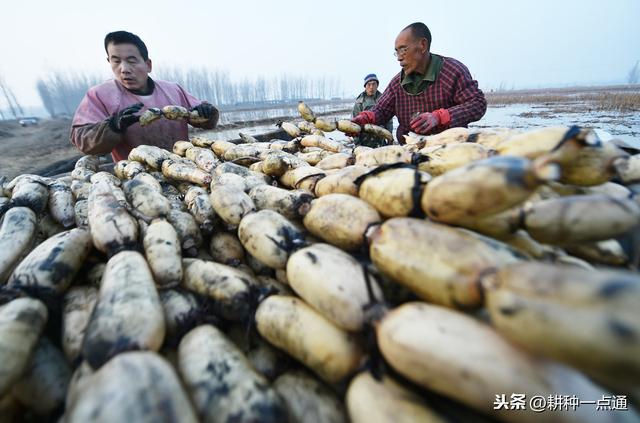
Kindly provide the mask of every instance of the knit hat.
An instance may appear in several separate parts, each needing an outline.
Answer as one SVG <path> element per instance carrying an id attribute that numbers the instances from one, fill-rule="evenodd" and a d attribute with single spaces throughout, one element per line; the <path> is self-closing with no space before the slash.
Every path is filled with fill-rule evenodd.
<path id="1" fill-rule="evenodd" d="M 371 81 L 376 81 L 379 85 L 379 81 L 376 75 L 376 74 L 371 73 L 373 74 L 368 74 L 364 79 L 364 85 L 365 87 L 367 83 Z"/>

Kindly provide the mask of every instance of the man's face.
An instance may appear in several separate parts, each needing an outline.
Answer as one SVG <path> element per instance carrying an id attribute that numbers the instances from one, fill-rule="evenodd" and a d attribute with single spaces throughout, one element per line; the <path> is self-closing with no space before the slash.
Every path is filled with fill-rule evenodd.
<path id="1" fill-rule="evenodd" d="M 130 90 L 144 90 L 147 85 L 148 73 L 150 73 L 152 68 L 151 60 L 144 60 L 136 46 L 128 43 L 116 44 L 111 43 L 107 46 L 108 60 L 114 75 L 120 83 Z"/>
<path id="2" fill-rule="evenodd" d="M 428 50 L 428 42 L 425 38 L 415 39 L 410 29 L 407 29 L 400 32 L 395 41 L 395 53 L 400 65 L 403 69 L 405 74 L 410 74 L 417 70 L 424 71 L 418 67 L 426 63 L 426 53 Z"/>
<path id="3" fill-rule="evenodd" d="M 376 92 L 378 87 L 378 83 L 375 81 L 370 81 L 365 84 L 365 89 L 366 95 L 371 96 L 373 96 Z"/>

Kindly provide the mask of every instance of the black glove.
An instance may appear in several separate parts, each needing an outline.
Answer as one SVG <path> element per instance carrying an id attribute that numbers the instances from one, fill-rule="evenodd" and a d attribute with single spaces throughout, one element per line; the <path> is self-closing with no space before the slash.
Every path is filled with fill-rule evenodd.
<path id="1" fill-rule="evenodd" d="M 191 111 L 197 111 L 198 115 L 209 120 L 213 117 L 216 110 L 214 106 L 208 103 L 204 102 L 192 108 Z"/>
<path id="2" fill-rule="evenodd" d="M 111 129 L 118 133 L 122 133 L 130 126 L 139 121 L 140 116 L 135 115 L 144 105 L 141 103 L 137 103 L 132 105 L 125 108 L 112 116 L 109 121 L 109 125 Z"/>

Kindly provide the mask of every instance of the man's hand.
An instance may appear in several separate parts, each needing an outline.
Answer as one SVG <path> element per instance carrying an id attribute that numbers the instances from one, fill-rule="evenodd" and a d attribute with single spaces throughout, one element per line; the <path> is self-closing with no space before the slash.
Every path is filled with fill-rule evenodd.
<path id="1" fill-rule="evenodd" d="M 365 125 L 366 124 L 374 124 L 375 122 L 375 114 L 371 111 L 364 111 L 362 112 L 361 112 L 351 120 L 353 122 L 361 126 Z"/>
<path id="2" fill-rule="evenodd" d="M 215 112 L 217 112 L 216 108 L 212 105 L 208 103 L 204 102 L 192 108 L 191 111 L 196 111 L 200 117 L 205 118 L 209 120 L 213 117 Z"/>
<path id="3" fill-rule="evenodd" d="M 120 133 L 125 132 L 128 127 L 139 121 L 140 116 L 135 115 L 144 105 L 141 103 L 137 103 L 129 106 L 117 113 L 112 116 L 109 121 L 109 125 L 115 132 Z"/>
<path id="4" fill-rule="evenodd" d="M 440 120 L 438 116 L 432 113 L 427 112 L 418 115 L 411 120 L 410 125 L 413 132 L 424 135 L 428 134 L 434 129 L 438 127 L 440 123 Z"/>
<path id="5" fill-rule="evenodd" d="M 432 112 L 427 112 L 416 115 L 410 122 L 410 129 L 417 134 L 426 135 L 438 128 L 448 126 L 450 119 L 449 112 L 445 109 L 439 109 Z"/>
<path id="6" fill-rule="evenodd" d="M 363 111 L 350 120 L 354 123 L 362 127 L 366 124 L 371 124 L 375 123 L 375 114 L 370 111 Z M 345 135 L 353 138 L 358 137 L 359 133 L 345 133 Z M 362 128 L 360 132 L 362 132 Z"/>

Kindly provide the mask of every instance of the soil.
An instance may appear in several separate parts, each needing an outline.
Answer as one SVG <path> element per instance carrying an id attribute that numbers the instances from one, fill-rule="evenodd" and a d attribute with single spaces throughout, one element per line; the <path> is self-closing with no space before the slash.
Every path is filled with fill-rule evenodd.
<path id="1" fill-rule="evenodd" d="M 69 137 L 71 120 L 67 119 L 50 119 L 42 120 L 36 125 L 25 127 L 21 127 L 16 120 L 0 121 L 0 176 L 11 178 L 23 173 L 40 173 L 50 166 L 76 160 L 82 155 L 70 142 Z"/>

